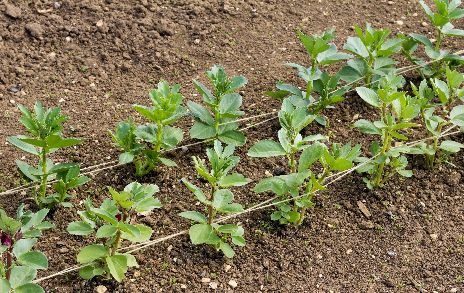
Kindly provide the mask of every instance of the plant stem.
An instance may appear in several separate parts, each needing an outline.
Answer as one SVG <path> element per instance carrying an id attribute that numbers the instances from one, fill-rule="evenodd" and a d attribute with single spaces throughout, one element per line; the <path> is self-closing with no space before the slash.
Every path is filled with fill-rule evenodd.
<path id="1" fill-rule="evenodd" d="M 48 176 L 47 165 L 47 149 L 43 147 L 40 156 L 40 161 L 42 172 L 41 183 L 39 193 L 39 197 L 35 199 L 37 205 L 41 206 L 41 202 L 42 202 L 46 195 L 47 187 Z"/>
<path id="2" fill-rule="evenodd" d="M 14 242 L 12 239 L 12 242 L 10 246 L 8 248 L 6 255 L 6 278 L 9 282 L 10 279 L 12 266 L 13 260 L 13 246 Z"/>
<path id="3" fill-rule="evenodd" d="M 331 173 L 330 168 L 324 167 L 324 171 L 323 171 L 321 176 L 318 179 L 319 184 L 323 185 L 327 176 Z M 308 207 L 304 207 L 301 209 L 300 216 L 300 217 L 296 224 L 298 226 L 302 224 L 304 220 L 307 208 Z"/>
<path id="4" fill-rule="evenodd" d="M 442 38 L 442 34 L 441 30 L 438 29 L 437 40 L 436 38 L 435 49 L 437 51 L 439 51 L 441 46 Z"/>
<path id="5" fill-rule="evenodd" d="M 215 211 L 212 205 L 212 204 L 208 206 L 208 224 L 211 225 L 214 219 L 215 215 Z M 213 184 L 211 190 L 211 194 L 209 199 L 210 201 L 214 201 L 214 195 L 217 190 L 217 188 L 216 184 Z"/>
<path id="6" fill-rule="evenodd" d="M 385 162 L 382 162 L 377 168 L 373 185 L 374 187 L 378 187 L 381 186 L 382 182 L 385 165 Z M 388 132 L 386 132 L 385 135 L 382 148 L 379 154 L 379 157 L 383 157 L 388 150 L 390 149 L 391 145 L 391 138 Z"/>
<path id="7" fill-rule="evenodd" d="M 162 138 L 163 136 L 163 124 L 161 122 L 157 122 L 157 140 L 155 148 L 155 152 L 158 153 L 160 153 L 163 140 Z"/>
<path id="8" fill-rule="evenodd" d="M 115 240 L 111 249 L 110 254 L 112 256 L 114 256 L 120 246 L 122 233 L 120 229 L 116 233 L 116 235 Z M 125 222 L 127 220 L 128 214 L 126 211 L 123 211 L 122 214 L 121 222 Z"/>
<path id="9" fill-rule="evenodd" d="M 437 155 L 439 151 L 438 145 L 439 141 L 439 135 L 441 134 L 444 123 L 440 123 L 437 127 L 437 131 L 438 135 L 435 135 L 433 139 L 433 148 L 434 152 L 433 156 L 431 156 L 429 164 L 430 169 L 432 169 L 434 166 Z"/>
<path id="10" fill-rule="evenodd" d="M 371 55 L 369 58 L 368 64 L 367 73 L 365 77 L 365 85 L 367 86 L 371 84 L 372 78 L 372 67 L 375 60 Z"/>

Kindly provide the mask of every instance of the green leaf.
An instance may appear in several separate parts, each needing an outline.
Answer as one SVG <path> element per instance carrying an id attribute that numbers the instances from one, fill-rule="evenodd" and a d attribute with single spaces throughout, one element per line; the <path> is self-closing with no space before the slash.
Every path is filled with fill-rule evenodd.
<path id="1" fill-rule="evenodd" d="M 235 91 L 235 90 L 244 86 L 247 84 L 247 79 L 243 76 L 234 76 L 233 78 L 232 76 L 229 86 L 230 91 Z"/>
<path id="2" fill-rule="evenodd" d="M 323 145 L 319 143 L 316 143 L 306 148 L 302 153 L 299 160 L 298 167 L 298 172 L 302 172 L 310 168 L 312 164 L 316 162 L 322 155 L 322 153 L 324 149 L 324 145 Z"/>
<path id="3" fill-rule="evenodd" d="M 176 147 L 183 139 L 183 133 L 182 129 L 174 127 L 169 126 L 165 126 L 163 129 L 163 145 L 162 145 L 165 150 L 170 150 Z"/>
<path id="4" fill-rule="evenodd" d="M 148 241 L 151 237 L 153 230 L 149 227 L 145 225 L 141 224 L 137 224 L 133 225 L 130 225 L 137 229 L 137 233 L 129 233 L 123 232 L 122 234 L 122 238 L 128 240 L 132 242 L 137 243 Z"/>
<path id="5" fill-rule="evenodd" d="M 220 187 L 226 188 L 234 186 L 235 187 L 239 186 L 243 186 L 249 183 L 250 181 L 249 179 L 245 178 L 242 174 L 236 173 L 222 177 L 219 181 L 218 184 Z"/>
<path id="6" fill-rule="evenodd" d="M 72 234 L 73 235 L 85 236 L 90 235 L 94 231 L 92 226 L 90 224 L 80 221 L 75 221 L 77 222 L 72 222 L 68 225 L 67 229 L 68 233 Z"/>
<path id="7" fill-rule="evenodd" d="M 197 121 L 192 127 L 189 132 L 191 138 L 200 139 L 206 139 L 214 137 L 216 135 L 216 131 L 214 127 L 215 126 L 205 124 L 205 123 Z"/>
<path id="8" fill-rule="evenodd" d="M 110 256 L 106 257 L 106 262 L 110 273 L 113 277 L 113 278 L 119 282 L 123 280 L 128 269 L 126 256 L 122 255 L 113 255 L 115 256 Z"/>
<path id="9" fill-rule="evenodd" d="M 16 288 L 15 289 L 15 293 L 45 293 L 44 289 L 40 286 L 36 284 L 32 283 L 29 283 Z"/>
<path id="10" fill-rule="evenodd" d="M 97 230 L 96 234 L 96 238 L 107 238 L 111 237 L 116 234 L 116 233 L 118 230 L 115 226 L 109 225 L 103 225 Z"/>
<path id="11" fill-rule="evenodd" d="M 11 288 L 9 283 L 8 280 L 4 279 L 0 279 L 0 292 L 4 292 L 9 293 Z"/>
<path id="12" fill-rule="evenodd" d="M 231 239 L 232 239 L 232 243 L 238 246 L 241 246 L 242 247 L 246 245 L 246 242 L 243 236 L 232 236 Z"/>
<path id="13" fill-rule="evenodd" d="M 215 123 L 214 119 L 208 110 L 199 104 L 196 103 L 192 101 L 187 101 L 187 106 L 194 117 L 198 119 L 202 122 L 207 124 L 208 125 L 212 125 Z"/>
<path id="14" fill-rule="evenodd" d="M 65 139 L 58 135 L 52 135 L 46 138 L 47 146 L 50 149 L 55 149 L 68 147 L 80 144 L 81 140 L 79 139 L 69 138 L 65 138 Z"/>
<path id="15" fill-rule="evenodd" d="M 230 190 L 224 189 L 220 189 L 215 192 L 213 197 L 214 197 L 212 205 L 215 208 L 219 210 L 227 205 L 232 202 L 233 198 L 233 194 Z"/>
<path id="16" fill-rule="evenodd" d="M 33 146 L 21 140 L 22 136 L 14 136 L 6 138 L 8 139 L 6 140 L 11 144 L 28 153 L 39 156 L 39 151 Z"/>
<path id="17" fill-rule="evenodd" d="M 23 175 L 33 182 L 39 181 L 40 177 L 35 175 L 34 176 L 36 169 L 25 162 L 18 160 L 14 161 L 16 162 L 18 168 Z"/>
<path id="18" fill-rule="evenodd" d="M 182 181 L 186 187 L 190 190 L 201 203 L 206 203 L 208 202 L 206 197 L 201 189 L 184 178 L 182 178 Z"/>
<path id="19" fill-rule="evenodd" d="M 104 274 L 105 273 L 105 269 L 99 266 L 96 266 L 91 265 L 83 267 L 79 270 L 79 274 L 83 279 L 88 280 L 96 276 L 99 276 Z"/>
<path id="20" fill-rule="evenodd" d="M 231 258 L 235 255 L 235 253 L 229 244 L 225 242 L 221 241 L 219 244 L 219 249 L 223 252 L 226 257 Z"/>
<path id="21" fill-rule="evenodd" d="M 450 140 L 445 140 L 447 141 L 443 141 L 440 145 L 439 148 L 447 152 L 452 153 L 456 153 L 460 151 L 460 150 L 464 148 L 464 144 Z"/>
<path id="22" fill-rule="evenodd" d="M 233 130 L 222 133 L 218 136 L 219 140 L 227 144 L 236 146 L 240 146 L 244 145 L 246 141 L 246 137 L 245 136 L 242 132 L 234 130 Z"/>
<path id="23" fill-rule="evenodd" d="M 202 224 L 196 224 L 192 226 L 189 230 L 189 234 L 192 244 L 196 245 L 199 244 L 217 244 L 220 242 L 220 238 L 214 233 L 214 230 L 212 226 L 208 224 Z"/>
<path id="24" fill-rule="evenodd" d="M 17 259 L 19 257 L 23 254 L 31 250 L 33 246 L 37 243 L 37 239 L 31 238 L 33 239 L 21 239 L 17 241 L 14 243 L 13 252 L 13 253 Z"/>
<path id="25" fill-rule="evenodd" d="M 193 80 L 193 82 L 197 90 L 203 97 L 204 101 L 210 104 L 212 104 L 214 103 L 216 99 L 209 89 L 203 84 L 200 82 L 196 80 Z"/>
<path id="26" fill-rule="evenodd" d="M 363 43 L 360 38 L 356 37 L 348 37 L 348 38 L 345 45 L 344 44 L 344 49 L 349 51 L 361 57 L 365 58 L 369 57 L 369 53 L 366 47 Z"/>
<path id="27" fill-rule="evenodd" d="M 128 152 L 124 152 L 119 155 L 119 163 L 122 164 L 126 164 L 131 163 L 134 159 L 135 158 L 134 154 Z"/>
<path id="28" fill-rule="evenodd" d="M 94 245 L 89 245 L 81 249 L 77 256 L 77 262 L 81 264 L 85 264 L 101 258 L 106 256 L 109 253 L 108 248 L 103 245 L 99 244 L 92 244 Z"/>
<path id="29" fill-rule="evenodd" d="M 269 157 L 280 156 L 287 155 L 285 151 L 279 143 L 272 140 L 261 140 L 251 147 L 248 152 L 248 156 L 253 157 Z"/>
<path id="30" fill-rule="evenodd" d="M 47 258 L 42 252 L 36 251 L 30 251 L 20 255 L 18 258 L 18 262 L 23 265 L 37 269 L 47 269 L 48 267 L 48 262 Z"/>
<path id="31" fill-rule="evenodd" d="M 381 106 L 381 101 L 378 96 L 376 92 L 374 90 L 364 87 L 358 87 L 357 86 L 356 91 L 361 98 L 366 102 L 371 105 L 378 108 L 379 107 Z"/>
<path id="32" fill-rule="evenodd" d="M 136 202 L 135 205 L 134 210 L 139 213 L 150 211 L 156 208 L 160 208 L 162 207 L 161 203 L 158 199 L 151 196 L 149 196 L 140 201 Z"/>
<path id="33" fill-rule="evenodd" d="M 168 167 L 175 167 L 178 165 L 175 162 L 169 159 L 162 157 L 160 157 L 158 158 L 160 162 L 164 165 Z"/>
<path id="34" fill-rule="evenodd" d="M 219 111 L 221 114 L 232 113 L 236 113 L 239 109 L 242 103 L 242 97 L 238 94 L 234 93 L 232 94 L 227 94 L 222 97 L 220 102 L 219 105 Z"/>
<path id="35" fill-rule="evenodd" d="M 9 279 L 11 288 L 17 288 L 23 285 L 27 284 L 31 282 L 35 279 L 37 272 L 37 270 L 31 267 L 27 266 L 13 266 L 11 270 L 10 281 Z"/>
<path id="36" fill-rule="evenodd" d="M 380 129 L 375 126 L 372 122 L 364 119 L 360 119 L 354 123 L 354 127 L 358 128 L 361 132 L 368 134 L 381 135 L 382 133 Z"/>
<path id="37" fill-rule="evenodd" d="M 178 214 L 178 215 L 182 217 L 199 223 L 206 224 L 207 222 L 207 218 L 202 213 L 195 211 L 185 211 L 187 212 L 182 212 Z"/>

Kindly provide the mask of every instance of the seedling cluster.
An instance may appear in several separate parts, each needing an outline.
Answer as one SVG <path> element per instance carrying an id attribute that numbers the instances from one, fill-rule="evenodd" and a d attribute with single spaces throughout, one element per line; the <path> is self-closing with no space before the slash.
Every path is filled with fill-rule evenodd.
<path id="1" fill-rule="evenodd" d="M 252 189 L 257 193 L 272 193 L 274 210 L 269 218 L 283 225 L 302 225 L 309 209 L 315 205 L 318 191 L 326 190 L 327 180 L 337 172 L 348 172 L 355 169 L 363 175 L 368 189 L 380 188 L 391 178 L 398 175 L 408 177 L 414 176 L 407 159 L 413 156 L 423 157 L 426 167 L 432 168 L 463 148 L 463 143 L 443 138 L 451 128 L 464 129 L 464 75 L 456 69 L 464 63 L 464 58 L 442 49 L 446 37 L 464 36 L 464 31 L 454 27 L 453 22 L 464 17 L 460 0 L 435 0 L 435 11 L 420 0 L 421 5 L 436 31 L 435 42 L 420 34 L 393 36 L 388 29 L 377 29 L 368 24 L 365 28 L 355 27 L 356 36 L 349 37 L 341 51 L 334 45 L 335 31 L 329 30 L 319 35 L 308 35 L 298 31 L 298 37 L 308 54 L 310 65 L 289 64 L 305 82 L 300 86 L 278 81 L 276 91 L 268 91 L 267 95 L 282 101 L 278 115 L 280 128 L 274 137 L 253 143 L 247 155 L 260 161 L 270 157 L 283 157 L 286 163 L 284 172 L 260 180 Z M 183 177 L 182 181 L 198 202 L 198 209 L 180 212 L 180 216 L 192 222 L 189 232 L 191 242 L 196 245 L 206 244 L 228 257 L 234 257 L 234 246 L 245 246 L 245 230 L 241 224 L 230 220 L 233 216 L 246 212 L 241 204 L 235 201 L 233 192 L 252 181 L 232 170 L 238 166 L 239 158 L 233 151 L 246 143 L 246 136 L 238 127 L 243 114 L 241 89 L 248 83 L 244 76 L 228 76 L 222 66 L 213 66 L 206 74 L 212 89 L 196 79 L 192 82 L 204 102 L 184 101 L 179 85 L 170 85 L 163 80 L 149 94 L 151 106 L 134 105 L 134 110 L 147 120 L 146 124 L 136 124 L 132 118 L 119 123 L 111 136 L 115 144 L 121 151 L 120 164 L 134 164 L 136 176 L 144 176 L 157 169 L 160 164 L 169 167 L 177 166 L 167 152 L 179 147 L 184 138 L 184 130 L 174 125 L 187 116 L 193 117 L 193 125 L 188 132 L 191 139 L 209 143 L 205 159 L 194 155 L 193 164 L 198 176 L 193 183 Z M 35 158 L 36 164 L 17 159 L 18 168 L 25 179 L 35 184 L 31 194 L 37 212 L 27 211 L 21 206 L 13 219 L 0 209 L 0 292 L 44 292 L 34 281 L 38 270 L 47 269 L 48 261 L 44 254 L 34 249 L 42 230 L 53 228 L 53 224 L 44 221 L 50 209 L 73 208 L 74 197 L 90 179 L 82 174 L 77 163 L 52 161 L 52 155 L 62 149 L 78 145 L 82 140 L 62 136 L 63 124 L 67 119 L 58 108 L 46 108 L 38 101 L 32 110 L 20 105 L 22 123 L 28 133 L 8 138 L 8 142 Z M 87 236 L 92 243 L 80 249 L 77 258 L 82 278 L 112 278 L 121 282 L 129 268 L 138 266 L 136 257 L 124 249 L 125 245 L 149 242 L 154 228 L 140 223 L 140 219 L 162 205 L 154 196 L 159 190 L 156 185 L 133 182 L 120 191 L 108 187 L 110 196 L 97 206 L 89 199 L 82 201 L 85 209 L 76 213 L 81 220 L 69 223 L 67 231 L 77 237 Z M 332 142 L 330 137 L 308 131 L 313 122 L 329 128 L 326 110 L 343 101 L 352 88 L 375 113 L 372 119 L 358 119 L 352 126 L 370 137 L 370 147 Z M 412 62 L 423 79 L 419 84 L 411 83 L 408 89 L 395 59 L 400 54 Z M 420 144 L 407 144 L 411 137 L 423 138 Z M 339 70 L 331 74 L 326 66 L 339 64 Z M 427 59 L 418 56 L 423 47 Z"/>

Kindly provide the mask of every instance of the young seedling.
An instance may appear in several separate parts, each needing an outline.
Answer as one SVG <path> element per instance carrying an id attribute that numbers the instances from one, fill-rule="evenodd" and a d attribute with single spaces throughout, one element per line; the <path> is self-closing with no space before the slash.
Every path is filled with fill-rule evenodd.
<path id="1" fill-rule="evenodd" d="M 112 277 L 120 283 L 123 279 L 129 267 L 134 267 L 138 266 L 137 262 L 134 256 L 128 253 L 118 253 L 122 240 L 126 240 L 132 243 L 143 242 L 149 240 L 153 232 L 151 228 L 145 225 L 135 223 L 137 217 L 137 213 L 146 213 L 161 207 L 160 201 L 152 196 L 159 191 L 157 185 L 142 185 L 136 182 L 133 182 L 125 187 L 123 191 L 118 192 L 111 188 L 108 189 L 113 199 L 105 199 L 99 208 L 94 207 L 92 202 L 88 199 L 85 203 L 86 210 L 78 212 L 81 220 L 69 224 L 67 230 L 70 234 L 84 236 L 88 236 L 95 233 L 95 239 L 105 239 L 104 244 L 93 244 L 83 247 L 77 256 L 78 263 L 85 266 L 78 271 L 80 276 L 87 280 L 96 276 L 100 276 L 104 275 L 108 278 Z"/>
<path id="2" fill-rule="evenodd" d="M 455 105 L 459 100 L 464 98 L 464 89 L 461 87 L 464 82 L 464 74 L 451 70 L 447 67 L 446 72 L 446 82 L 436 78 L 430 80 L 432 88 L 428 87 L 426 80 L 422 81 L 419 88 L 412 85 L 413 91 L 417 99 L 424 102 L 421 104 L 426 106 L 421 107 L 421 117 L 429 135 L 432 139 L 431 143 L 425 142 L 420 143 L 416 148 L 416 153 L 424 153 L 426 165 L 430 170 L 434 167 L 437 158 L 446 157 L 447 155 L 459 152 L 464 145 L 452 140 L 447 140 L 441 141 L 441 137 L 446 127 L 452 125 L 462 127 L 464 105 Z"/>
<path id="3" fill-rule="evenodd" d="M 353 161 L 360 155 L 360 145 L 353 147 L 346 145 L 333 144 L 331 149 L 317 141 L 325 138 L 320 135 L 315 135 L 304 137 L 299 132 L 315 118 L 309 114 L 307 109 L 294 107 L 289 99 L 284 99 L 279 116 L 281 128 L 278 133 L 279 141 L 265 140 L 260 141 L 250 148 L 248 155 L 252 157 L 264 157 L 287 156 L 289 168 L 289 174 L 264 179 L 257 184 L 254 191 L 259 193 L 270 191 L 277 195 L 277 211 L 272 213 L 271 219 L 283 224 L 301 224 L 305 217 L 306 210 L 314 205 L 313 198 L 316 192 L 322 190 L 326 178 L 334 171 L 343 171 L 352 167 Z M 321 172 L 309 170 L 316 162 L 320 162 L 322 168 Z"/>
<path id="4" fill-rule="evenodd" d="M 250 148 L 248 155 L 252 157 L 263 157 L 286 156 L 288 160 L 288 164 L 290 169 L 290 173 L 295 173 L 297 170 L 297 154 L 309 146 L 310 143 L 319 140 L 325 139 L 325 137 L 320 134 L 304 137 L 299 133 L 315 119 L 315 115 L 311 115 L 306 107 L 295 107 L 289 97 L 283 100 L 281 109 L 278 114 L 281 127 L 278 133 L 278 142 L 271 140 L 263 140 L 258 142 Z"/>
<path id="5" fill-rule="evenodd" d="M 360 154 L 360 144 L 353 147 L 349 144 L 343 145 L 335 143 L 330 149 L 322 143 L 316 142 L 303 150 L 299 159 L 297 172 L 286 175 L 276 176 L 263 179 L 255 186 L 254 191 L 258 193 L 267 192 L 272 192 L 278 196 L 277 203 L 277 210 L 271 214 L 271 219 L 277 221 L 281 224 L 287 224 L 289 223 L 299 225 L 303 223 L 307 209 L 314 206 L 313 198 L 317 192 L 325 189 L 324 185 L 327 177 L 335 172 L 345 171 L 352 168 L 354 160 L 358 158 Z M 318 161 L 322 167 L 312 170 Z"/>
<path id="6" fill-rule="evenodd" d="M 344 49 L 357 56 L 348 62 L 347 66 L 342 69 L 340 74 L 342 79 L 348 82 L 356 82 L 360 79 L 363 79 L 366 86 L 377 88 L 377 84 L 370 84 L 375 83 L 383 76 L 390 73 L 395 70 L 396 61 L 391 57 L 400 51 L 403 40 L 400 38 L 389 38 L 391 31 L 387 29 L 375 29 L 370 24 L 366 24 L 366 28 L 364 32 L 360 27 L 355 26 L 355 31 L 358 37 L 349 37 L 344 47 Z"/>
<path id="7" fill-rule="evenodd" d="M 24 212 L 22 204 L 16 213 L 16 218 L 9 217 L 3 209 L 0 209 L 0 292 L 10 293 L 33 292 L 46 292 L 38 285 L 33 283 L 39 269 L 48 269 L 48 263 L 47 257 L 42 252 L 32 249 L 44 230 L 55 227 L 50 223 L 44 220 L 49 210 L 45 209 L 40 210 L 36 213 L 28 212 Z"/>
<path id="8" fill-rule="evenodd" d="M 453 67 L 463 64 L 464 60 L 461 56 L 453 54 L 441 48 L 445 37 L 464 37 L 464 30 L 455 28 L 452 22 L 464 17 L 464 9 L 460 8 L 461 0 L 434 0 L 436 11 L 433 11 L 424 1 L 420 0 L 419 2 L 434 28 L 436 33 L 434 42 L 426 36 L 420 34 L 414 33 L 402 37 L 405 41 L 403 44 L 402 53 L 413 63 L 421 66 L 420 72 L 423 77 L 440 77 L 444 75 L 447 66 Z M 424 60 L 416 55 L 419 45 L 423 45 L 427 56 L 433 61 L 429 64 Z"/>
<path id="9" fill-rule="evenodd" d="M 309 56 L 311 65 L 307 68 L 301 65 L 292 63 L 287 64 L 296 69 L 299 75 L 306 83 L 305 90 L 301 90 L 297 87 L 289 84 L 280 82 L 276 85 L 277 91 L 266 92 L 268 96 L 281 100 L 289 96 L 294 105 L 301 107 L 308 107 L 309 111 L 316 116 L 315 120 L 322 125 L 326 125 L 326 117 L 320 114 L 322 110 L 332 107 L 335 104 L 342 101 L 344 95 L 349 89 L 349 87 L 343 87 L 337 88 L 340 80 L 339 74 L 331 75 L 323 71 L 323 67 L 332 64 L 351 58 L 352 55 L 344 53 L 338 51 L 336 45 L 332 43 L 335 36 L 335 29 L 325 31 L 322 35 L 314 35 L 310 36 L 298 31 L 298 36 Z M 318 96 L 312 96 L 315 92 Z"/>
<path id="10" fill-rule="evenodd" d="M 29 133 L 29 136 L 21 135 L 9 137 L 8 142 L 22 150 L 39 158 L 39 161 L 36 168 L 20 160 L 16 161 L 18 167 L 22 174 L 30 181 L 39 183 L 38 188 L 34 194 L 35 201 L 39 207 L 47 206 L 52 207 L 57 204 L 64 202 L 56 201 L 61 199 L 66 200 L 69 196 L 61 197 L 56 197 L 55 195 L 47 196 L 47 186 L 49 181 L 55 179 L 58 173 L 61 174 L 66 173 L 73 168 L 71 172 L 75 178 L 80 178 L 78 184 L 74 184 L 67 189 L 74 188 L 87 182 L 89 178 L 79 175 L 77 164 L 71 163 L 60 163 L 56 164 L 48 157 L 53 153 L 60 149 L 76 145 L 82 142 L 78 139 L 72 138 L 63 138 L 61 132 L 63 127 L 62 125 L 68 118 L 60 113 L 60 108 L 45 109 L 41 103 L 37 102 L 32 113 L 25 107 L 20 104 L 19 108 L 22 113 L 20 121 Z"/>
<path id="11" fill-rule="evenodd" d="M 364 133 L 372 135 L 380 136 L 381 140 L 373 142 L 370 147 L 370 152 L 375 158 L 371 160 L 365 157 L 360 158 L 358 161 L 365 164 L 356 170 L 361 173 L 366 173 L 370 176 L 363 179 L 369 189 L 383 186 L 387 179 L 397 173 L 405 177 L 412 177 L 412 171 L 406 169 L 408 164 L 408 159 L 401 153 L 410 153 L 412 148 L 405 146 L 393 148 L 393 146 L 407 140 L 406 132 L 410 129 L 420 125 L 410 121 L 420 114 L 420 106 L 416 99 L 413 99 L 404 92 L 397 91 L 404 85 L 404 80 L 402 76 L 396 76 L 391 74 L 381 79 L 379 88 L 377 91 L 364 87 L 355 88 L 358 94 L 365 102 L 379 110 L 380 120 L 372 121 L 361 119 L 355 122 L 354 126 Z"/>
<path id="12" fill-rule="evenodd" d="M 128 163 L 133 162 L 136 168 L 136 175 L 141 176 L 145 175 L 154 170 L 159 163 L 169 166 L 176 166 L 175 162 L 162 156 L 163 152 L 173 149 L 183 140 L 183 131 L 179 128 L 169 126 L 181 119 L 186 113 L 186 109 L 182 104 L 183 96 L 179 93 L 180 85 L 175 85 L 171 87 L 166 81 L 160 81 L 157 89 L 152 90 L 149 95 L 153 105 L 150 107 L 138 105 L 134 105 L 134 109 L 151 122 L 144 125 L 137 125 L 131 120 L 118 123 L 115 133 L 111 133 L 113 140 L 123 152 L 119 158 L 120 163 Z"/>
<path id="13" fill-rule="evenodd" d="M 207 244 L 212 246 L 217 250 L 223 252 L 226 257 L 232 258 L 235 254 L 230 242 L 238 246 L 245 246 L 244 229 L 240 224 L 221 224 L 215 223 L 218 214 L 232 214 L 244 211 L 241 205 L 233 202 L 234 198 L 233 192 L 228 189 L 231 187 L 236 187 L 246 185 L 250 180 L 246 178 L 241 174 L 237 173 L 228 174 L 239 163 L 239 157 L 233 155 L 234 149 L 233 145 L 222 146 L 220 142 L 216 140 L 212 149 L 207 149 L 207 155 L 210 165 L 210 169 L 197 157 L 193 157 L 195 167 L 199 176 L 208 182 L 210 190 L 206 193 L 199 187 L 191 183 L 184 178 L 182 180 L 185 185 L 195 196 L 198 201 L 205 206 L 206 214 L 196 211 L 191 211 L 181 212 L 179 215 L 194 222 L 189 231 L 190 240 L 194 245 Z"/>
<path id="14" fill-rule="evenodd" d="M 244 114 L 240 109 L 242 102 L 242 98 L 240 94 L 235 91 L 246 85 L 247 81 L 244 76 L 235 76 L 231 78 L 228 77 L 223 67 L 215 65 L 207 72 L 207 76 L 213 87 L 213 91 L 211 91 L 203 84 L 196 80 L 193 81 L 198 92 L 202 95 L 204 103 L 210 108 L 208 109 L 199 104 L 188 100 L 187 105 L 191 113 L 195 119 L 195 123 L 190 130 L 190 136 L 195 139 L 206 140 L 216 139 L 228 144 L 239 146 L 245 144 L 246 139 L 244 134 L 238 130 L 239 124 L 235 121 Z"/>

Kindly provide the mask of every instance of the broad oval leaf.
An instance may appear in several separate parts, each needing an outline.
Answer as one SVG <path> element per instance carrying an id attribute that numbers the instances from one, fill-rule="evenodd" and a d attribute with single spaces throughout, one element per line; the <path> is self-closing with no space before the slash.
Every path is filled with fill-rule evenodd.
<path id="1" fill-rule="evenodd" d="M 361 98 L 366 102 L 371 105 L 375 107 L 380 107 L 381 105 L 381 101 L 378 96 L 376 92 L 374 90 L 364 87 L 358 87 L 357 86 L 356 91 Z"/>
<path id="2" fill-rule="evenodd" d="M 68 233 L 72 234 L 73 235 L 85 236 L 89 235 L 94 231 L 92 226 L 90 224 L 80 221 L 75 221 L 77 222 L 72 222 L 68 225 L 67 229 Z"/>
<path id="3" fill-rule="evenodd" d="M 47 258 L 42 252 L 36 251 L 30 251 L 20 255 L 18 258 L 18 262 L 23 265 L 34 268 L 35 269 L 47 269 L 48 267 L 48 262 Z"/>
<path id="4" fill-rule="evenodd" d="M 253 157 L 267 157 L 282 156 L 286 154 L 285 150 L 282 147 L 278 142 L 271 140 L 263 140 L 258 142 L 250 148 L 248 152 L 248 156 Z"/>
<path id="5" fill-rule="evenodd" d="M 81 264 L 83 264 L 88 263 L 106 256 L 108 253 L 108 248 L 103 245 L 99 244 L 93 244 L 95 245 L 90 245 L 85 247 L 81 249 L 77 256 L 77 262 Z"/>
<path id="6" fill-rule="evenodd" d="M 182 212 L 178 214 L 180 216 L 187 219 L 200 223 L 207 223 L 207 218 L 202 213 L 195 211 L 185 211 L 187 212 Z"/>

